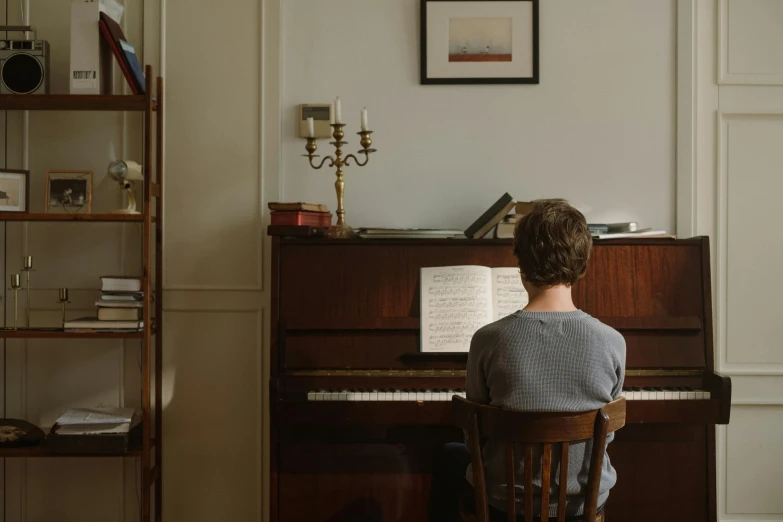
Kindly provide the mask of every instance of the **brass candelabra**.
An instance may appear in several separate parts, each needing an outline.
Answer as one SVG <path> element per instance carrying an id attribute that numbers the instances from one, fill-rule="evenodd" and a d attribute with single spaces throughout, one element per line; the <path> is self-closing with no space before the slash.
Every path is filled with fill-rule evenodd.
<path id="1" fill-rule="evenodd" d="M 329 143 L 335 147 L 334 157 L 326 156 L 318 164 L 313 160 L 320 156 L 313 153 L 317 151 L 316 138 L 308 136 L 306 146 L 307 154 L 303 155 L 307 157 L 312 168 L 321 169 L 328 160 L 330 167 L 336 167 L 336 175 L 335 188 L 337 196 L 337 223 L 329 228 L 327 232 L 327 237 L 343 239 L 356 237 L 353 229 L 345 223 L 345 212 L 343 203 L 345 183 L 343 177 L 343 166 L 351 166 L 349 161 L 353 160 L 355 165 L 361 167 L 368 163 L 370 154 L 377 150 L 371 148 L 372 142 L 371 135 L 373 131 L 362 131 L 357 133 L 360 137 L 360 143 L 363 148 L 356 153 L 365 155 L 364 162 L 360 161 L 354 154 L 349 154 L 343 157 L 342 147 L 348 143 L 343 140 L 344 135 L 343 128 L 346 124 L 340 123 L 334 123 L 330 125 L 333 129 L 332 136 L 335 140 Z"/>

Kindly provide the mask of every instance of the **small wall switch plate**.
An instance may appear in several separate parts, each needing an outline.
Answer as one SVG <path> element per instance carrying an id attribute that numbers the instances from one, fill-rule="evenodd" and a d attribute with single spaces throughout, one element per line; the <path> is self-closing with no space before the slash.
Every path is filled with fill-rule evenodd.
<path id="1" fill-rule="evenodd" d="M 331 104 L 301 104 L 298 111 L 299 123 L 299 137 L 304 138 L 308 138 L 308 129 L 307 118 L 311 116 L 314 120 L 315 138 L 331 138 L 333 129 L 330 127 L 332 106 Z"/>

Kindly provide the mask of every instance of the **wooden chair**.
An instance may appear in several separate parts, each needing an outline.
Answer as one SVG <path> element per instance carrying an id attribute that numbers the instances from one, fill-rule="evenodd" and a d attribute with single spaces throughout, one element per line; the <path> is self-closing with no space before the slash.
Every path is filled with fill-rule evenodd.
<path id="1" fill-rule="evenodd" d="M 626 410 L 625 399 L 621 398 L 610 403 L 598 410 L 580 413 L 568 412 L 541 413 L 513 412 L 490 406 L 476 404 L 456 396 L 452 400 L 453 422 L 467 433 L 468 445 L 472 460 L 475 496 L 475 510 L 467 508 L 463 502 L 460 507 L 464 521 L 490 522 L 489 509 L 484 465 L 480 441 L 487 436 L 506 443 L 507 521 L 516 522 L 516 507 L 514 467 L 514 444 L 524 444 L 524 522 L 533 522 L 533 444 L 543 444 L 542 463 L 541 522 L 548 521 L 552 444 L 561 443 L 560 485 L 567 483 L 569 445 L 573 442 L 583 441 L 592 438 L 594 442 L 591 457 L 585 499 L 583 522 L 603 522 L 604 515 L 596 515 L 600 478 L 607 435 L 624 426 Z M 566 488 L 562 486 L 559 490 L 557 521 L 562 522 L 566 521 Z"/>

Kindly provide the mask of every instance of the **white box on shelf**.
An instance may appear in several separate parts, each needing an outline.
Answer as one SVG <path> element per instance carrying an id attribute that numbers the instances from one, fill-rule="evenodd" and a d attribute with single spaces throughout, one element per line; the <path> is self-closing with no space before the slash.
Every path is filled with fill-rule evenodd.
<path id="1" fill-rule="evenodd" d="M 113 58 L 110 48 L 102 42 L 99 26 L 100 13 L 104 12 L 119 23 L 124 10 L 123 6 L 114 0 L 93 0 L 89 1 L 79 0 L 72 3 L 71 8 L 70 63 L 69 90 L 70 94 L 112 94 L 112 70 L 111 63 Z"/>

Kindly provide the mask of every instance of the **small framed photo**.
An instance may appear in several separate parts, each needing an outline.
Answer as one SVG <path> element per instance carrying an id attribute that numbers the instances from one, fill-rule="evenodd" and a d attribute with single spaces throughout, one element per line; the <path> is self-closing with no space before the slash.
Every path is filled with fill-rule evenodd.
<path id="1" fill-rule="evenodd" d="M 422 84 L 539 84 L 539 0 L 421 0 L 421 33 L 420 80 Z"/>
<path id="2" fill-rule="evenodd" d="M 59 171 L 48 171 L 46 179 L 46 195 L 45 208 L 47 213 L 90 214 L 91 210 L 93 181 L 93 171 L 58 170 Z"/>
<path id="3" fill-rule="evenodd" d="M 10 212 L 25 213 L 29 212 L 29 171 L 19 170 L 0 169 L 0 212 Z"/>

